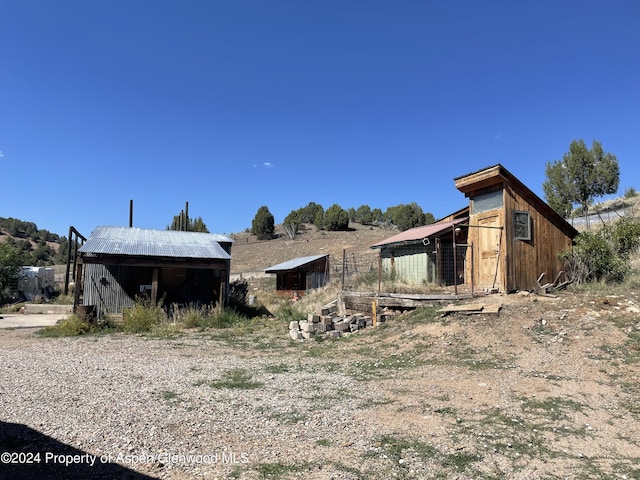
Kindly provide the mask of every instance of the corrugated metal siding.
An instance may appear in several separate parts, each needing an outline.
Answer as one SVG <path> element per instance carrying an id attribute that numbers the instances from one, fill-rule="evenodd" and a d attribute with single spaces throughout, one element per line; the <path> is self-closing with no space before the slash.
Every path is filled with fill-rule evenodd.
<path id="1" fill-rule="evenodd" d="M 129 276 L 132 272 L 131 268 L 122 266 L 108 266 L 97 264 L 86 264 L 84 272 L 84 282 L 83 305 L 95 305 L 97 314 L 100 318 L 107 314 L 121 313 L 124 307 L 132 307 L 135 301 L 127 295 L 121 285 L 126 284 Z M 100 280 L 104 278 L 104 282 Z"/>
<path id="2" fill-rule="evenodd" d="M 385 250 L 382 259 L 382 267 L 385 272 L 390 273 L 394 270 L 397 280 L 415 284 L 432 283 L 436 281 L 435 255 L 432 251 L 434 250 L 434 246 L 416 246 L 418 245 L 395 248 L 390 252 Z"/>
<path id="3" fill-rule="evenodd" d="M 221 247 L 220 243 L 230 244 L 233 240 L 228 236 L 193 232 L 189 232 L 153 230 L 133 228 L 100 226 L 96 228 L 78 251 L 85 254 L 100 254 L 189 258 L 230 259 L 230 255 Z"/>

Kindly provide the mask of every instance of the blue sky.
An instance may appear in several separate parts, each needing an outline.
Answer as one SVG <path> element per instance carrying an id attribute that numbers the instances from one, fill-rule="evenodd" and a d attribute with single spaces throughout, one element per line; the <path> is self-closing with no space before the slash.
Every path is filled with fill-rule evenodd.
<path id="1" fill-rule="evenodd" d="M 466 205 L 465 196 L 455 189 L 454 178 L 500 162 L 541 197 L 546 162 L 561 159 L 573 139 L 597 140 L 619 159 L 622 188 L 640 188 L 640 4 L 634 0 L 600 1 L 349 1 L 79 0 L 0 0 L 0 215 L 35 222 L 40 227 L 65 236 L 71 224 L 87 236 L 97 225 L 128 225 L 130 200 L 134 200 L 134 227 L 164 229 L 188 201 L 191 217 L 201 216 L 212 233 L 235 233 L 248 228 L 259 207 L 266 204 L 279 224 L 289 212 L 313 202 L 328 206 L 382 208 L 413 201 L 438 218 Z"/>

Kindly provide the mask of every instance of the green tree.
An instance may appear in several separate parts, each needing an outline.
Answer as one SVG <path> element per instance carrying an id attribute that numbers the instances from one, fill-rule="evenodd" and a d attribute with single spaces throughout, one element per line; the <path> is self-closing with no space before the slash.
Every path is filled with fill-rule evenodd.
<path id="1" fill-rule="evenodd" d="M 8 241 L 0 242 L 0 298 L 3 298 L 9 284 L 9 280 L 16 275 L 19 267 L 22 263 L 21 261 L 20 252 L 16 249 L 15 245 Z"/>
<path id="2" fill-rule="evenodd" d="M 260 240 L 268 240 L 273 238 L 275 230 L 274 217 L 269 210 L 267 206 L 261 206 L 258 210 L 252 222 L 252 227 L 251 232 Z"/>
<path id="3" fill-rule="evenodd" d="M 184 231 L 188 231 L 206 233 L 210 233 L 206 225 L 201 217 L 193 219 L 187 216 L 183 210 L 178 215 L 174 216 L 171 224 L 166 227 L 167 230 Z"/>
<path id="4" fill-rule="evenodd" d="M 379 208 L 374 208 L 372 211 L 372 218 L 374 223 L 383 221 L 383 213 L 381 209 Z"/>
<path id="5" fill-rule="evenodd" d="M 353 220 L 358 223 L 365 225 L 371 225 L 374 221 L 372 209 L 367 205 L 361 205 L 355 212 Z"/>
<path id="6" fill-rule="evenodd" d="M 288 237 L 292 240 L 296 237 L 299 232 L 301 224 L 304 223 L 300 220 L 301 216 L 300 210 L 296 210 L 291 212 L 285 218 L 283 222 L 283 228 Z"/>
<path id="7" fill-rule="evenodd" d="M 432 214 L 426 215 L 418 204 L 414 202 L 410 204 L 402 204 L 392 207 L 388 207 L 384 215 L 385 220 L 397 226 L 402 232 L 411 228 L 425 225 L 429 223 L 433 223 L 434 218 Z"/>
<path id="8" fill-rule="evenodd" d="M 565 153 L 562 160 L 547 162 L 545 171 L 546 177 L 542 187 L 548 204 L 560 215 L 567 217 L 576 205 L 580 206 L 586 217 L 589 211 L 589 204 L 597 197 L 616 193 L 618 189 L 620 173 L 617 158 L 613 154 L 605 152 L 599 142 L 594 139 L 591 149 L 588 149 L 583 140 L 575 140 L 570 144 L 569 151 Z"/>
<path id="9" fill-rule="evenodd" d="M 348 211 L 343 209 L 338 204 L 334 204 L 328 208 L 324 214 L 323 225 L 326 230 L 333 231 L 343 231 L 348 229 L 349 225 L 349 215 Z"/>
<path id="10" fill-rule="evenodd" d="M 307 206 L 300 209 L 300 219 L 302 223 L 307 223 L 316 224 L 317 219 L 322 218 L 324 213 L 324 208 L 320 205 L 313 202 L 310 202 Z"/>

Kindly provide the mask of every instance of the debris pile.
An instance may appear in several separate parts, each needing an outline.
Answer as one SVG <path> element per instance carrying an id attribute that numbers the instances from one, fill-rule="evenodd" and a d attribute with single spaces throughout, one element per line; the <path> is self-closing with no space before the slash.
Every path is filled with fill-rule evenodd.
<path id="1" fill-rule="evenodd" d="M 292 321 L 289 325 L 289 335 L 294 340 L 298 340 L 309 339 L 316 336 L 331 337 L 339 337 L 374 325 L 374 317 L 360 313 L 339 314 L 336 301 L 329 304 L 319 308 L 313 313 L 308 314 L 307 320 L 297 321 Z M 386 321 L 394 315 L 389 312 L 384 312 L 375 314 L 375 323 L 381 323 Z"/>

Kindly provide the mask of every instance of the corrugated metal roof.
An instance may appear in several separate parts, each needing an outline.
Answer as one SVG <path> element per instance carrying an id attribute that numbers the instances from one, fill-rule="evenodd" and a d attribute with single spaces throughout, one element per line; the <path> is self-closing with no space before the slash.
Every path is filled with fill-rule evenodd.
<path id="1" fill-rule="evenodd" d="M 419 241 L 425 238 L 430 237 L 446 230 L 457 224 L 468 221 L 468 217 L 451 221 L 435 223 L 407 230 L 389 238 L 381 241 L 371 246 L 371 248 L 379 248 L 386 245 Z"/>
<path id="2" fill-rule="evenodd" d="M 274 273 L 292 270 L 294 269 L 323 258 L 328 257 L 328 253 L 323 255 L 319 255 L 300 257 L 292 259 L 282 263 L 269 267 L 264 270 L 265 273 Z"/>
<path id="3" fill-rule="evenodd" d="M 167 230 L 157 230 L 121 227 L 98 226 L 78 251 L 87 254 L 98 254 L 187 258 L 231 259 L 230 255 L 221 247 L 219 242 L 228 243 L 234 242 L 231 238 L 225 235 Z"/>

